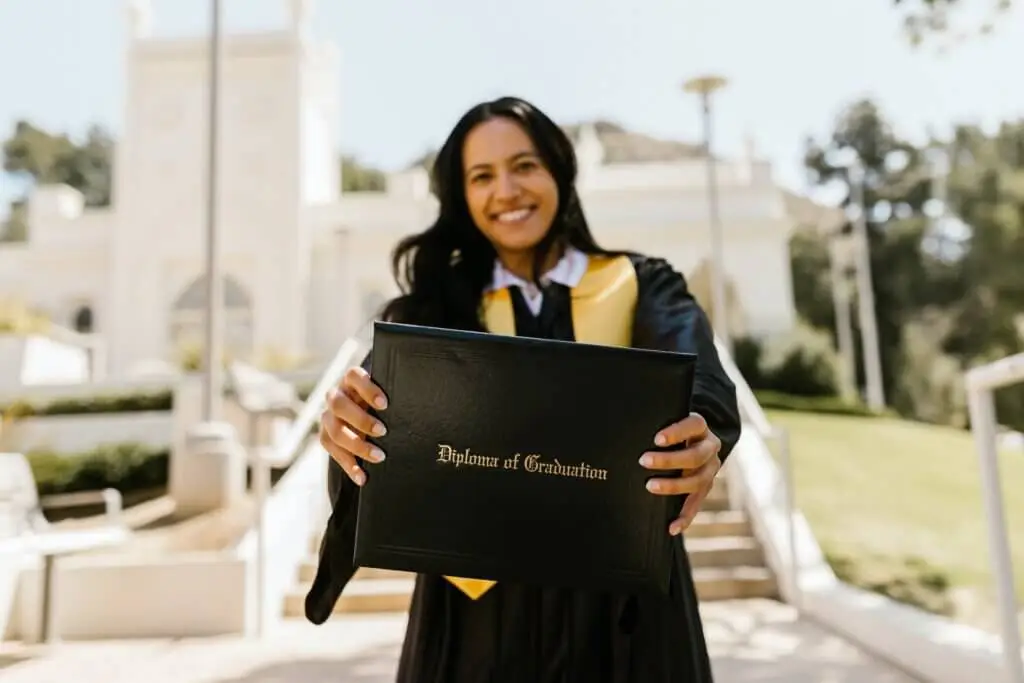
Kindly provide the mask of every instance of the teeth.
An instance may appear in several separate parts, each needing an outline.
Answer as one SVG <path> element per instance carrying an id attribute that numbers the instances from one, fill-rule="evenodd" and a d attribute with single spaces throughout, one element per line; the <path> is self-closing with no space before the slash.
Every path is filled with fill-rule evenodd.
<path id="1" fill-rule="evenodd" d="M 525 219 L 533 211 L 530 209 L 520 209 L 520 210 L 505 212 L 498 215 L 498 220 L 504 222 L 517 222 Z"/>

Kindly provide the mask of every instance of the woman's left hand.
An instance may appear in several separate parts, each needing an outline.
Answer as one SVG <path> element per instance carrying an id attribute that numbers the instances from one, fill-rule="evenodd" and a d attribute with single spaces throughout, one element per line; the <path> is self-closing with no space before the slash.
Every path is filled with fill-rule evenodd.
<path id="1" fill-rule="evenodd" d="M 721 467 L 719 452 L 722 444 L 719 438 L 711 432 L 703 418 L 699 414 L 692 413 L 687 417 L 665 428 L 655 436 L 655 444 L 659 447 L 681 445 L 681 449 L 669 451 L 647 452 L 640 458 L 640 465 L 652 470 L 682 470 L 682 477 L 658 477 L 650 479 L 647 483 L 648 490 L 657 495 L 674 495 L 689 494 L 682 508 L 680 516 L 669 525 L 669 534 L 676 535 L 682 533 L 692 522 L 708 494 Z"/>

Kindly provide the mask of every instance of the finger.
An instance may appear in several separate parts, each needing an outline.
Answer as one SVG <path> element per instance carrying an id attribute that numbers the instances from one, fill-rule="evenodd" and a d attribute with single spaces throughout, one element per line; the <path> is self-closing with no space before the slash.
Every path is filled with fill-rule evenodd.
<path id="1" fill-rule="evenodd" d="M 382 436 L 386 433 L 386 429 L 382 422 L 372 416 L 350 396 L 344 391 L 337 389 L 333 389 L 328 392 L 326 404 L 327 411 L 339 420 L 362 434 L 373 436 Z"/>
<path id="2" fill-rule="evenodd" d="M 718 458 L 712 458 L 698 469 L 681 477 L 660 477 L 650 479 L 646 485 L 649 491 L 658 495 L 678 495 L 695 493 L 714 479 L 720 466 Z"/>
<path id="3" fill-rule="evenodd" d="M 330 456 L 356 485 L 361 486 L 365 484 L 366 479 L 365 474 L 358 465 L 354 456 L 335 443 L 323 428 L 320 431 L 319 439 L 322 446 Z"/>
<path id="4" fill-rule="evenodd" d="M 379 448 L 365 439 L 346 424 L 330 413 L 325 413 L 322 419 L 322 424 L 330 439 L 339 447 L 356 457 L 376 463 L 382 462 L 385 458 L 384 452 Z"/>
<path id="5" fill-rule="evenodd" d="M 699 441 L 691 447 L 677 451 L 663 452 L 647 452 L 640 459 L 640 464 L 646 468 L 656 470 L 694 470 L 699 468 L 718 453 L 717 439 L 707 438 Z"/>
<path id="6" fill-rule="evenodd" d="M 684 443 L 688 440 L 704 436 L 709 430 L 703 417 L 693 412 L 689 416 L 661 430 L 655 437 L 654 441 L 657 446 L 661 447 Z"/>
<path id="7" fill-rule="evenodd" d="M 360 366 L 353 366 L 346 371 L 342 384 L 352 398 L 360 398 L 367 405 L 371 405 L 380 410 L 387 409 L 387 398 L 382 390 L 372 380 L 368 372 Z"/>
<path id="8" fill-rule="evenodd" d="M 669 527 L 669 533 L 672 535 L 677 535 L 685 531 L 692 523 L 712 488 L 710 483 L 696 492 L 688 496 L 684 504 L 679 518 L 671 523 Z"/>

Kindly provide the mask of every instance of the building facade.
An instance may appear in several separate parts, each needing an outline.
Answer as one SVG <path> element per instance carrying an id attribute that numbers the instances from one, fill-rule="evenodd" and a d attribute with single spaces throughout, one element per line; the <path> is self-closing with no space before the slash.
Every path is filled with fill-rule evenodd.
<path id="1" fill-rule="evenodd" d="M 291 25 L 279 31 L 225 37 L 218 171 L 220 244 L 226 278 L 226 343 L 233 354 L 250 358 L 327 358 L 394 290 L 388 254 L 401 236 L 427 227 L 437 210 L 422 166 L 390 175 L 386 192 L 341 193 L 338 118 L 342 100 L 338 49 L 309 37 L 309 4 L 291 0 Z M 174 362 L 200 343 L 205 296 L 208 40 L 204 39 L 156 39 L 149 36 L 144 4 L 131 3 L 123 129 L 118 139 L 112 207 L 85 209 L 82 196 L 69 186 L 39 186 L 29 199 L 29 241 L 0 245 L 0 294 L 14 297 L 64 325 L 102 337 L 108 374 L 127 377 L 155 360 Z M 698 298 L 709 307 L 709 234 L 706 163 L 698 148 L 648 139 L 610 126 L 582 125 L 573 131 L 580 159 L 580 199 L 597 238 L 605 247 L 634 249 L 667 258 L 689 278 Z M 791 196 L 773 182 L 771 166 L 751 151 L 743 158 L 718 162 L 718 180 L 732 331 L 763 336 L 787 331 L 796 324 L 787 244 L 795 222 Z"/>

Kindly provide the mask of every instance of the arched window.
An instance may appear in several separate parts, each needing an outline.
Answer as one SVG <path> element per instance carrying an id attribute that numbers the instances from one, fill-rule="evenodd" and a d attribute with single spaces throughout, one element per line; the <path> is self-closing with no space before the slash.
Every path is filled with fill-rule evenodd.
<path id="1" fill-rule="evenodd" d="M 175 352 L 201 347 L 204 340 L 203 331 L 207 293 L 205 276 L 200 276 L 185 287 L 172 303 L 170 314 L 170 340 Z M 225 321 L 225 347 L 228 354 L 246 356 L 252 349 L 252 300 L 248 291 L 234 278 L 225 275 L 223 285 L 223 296 Z"/>

